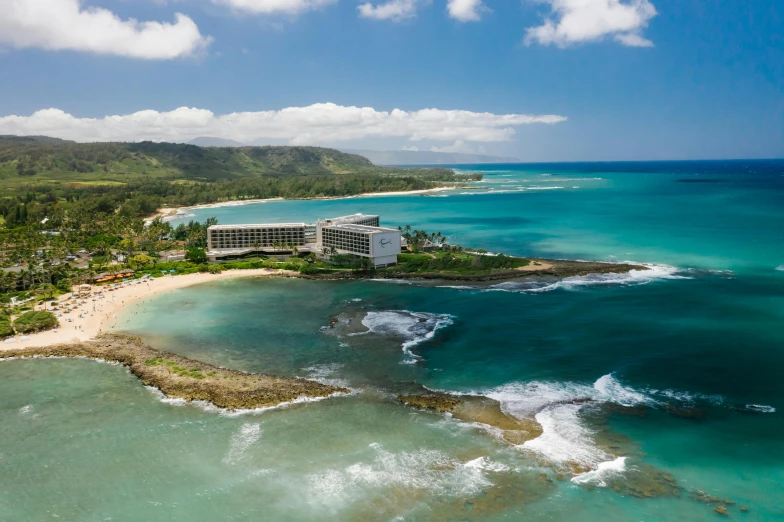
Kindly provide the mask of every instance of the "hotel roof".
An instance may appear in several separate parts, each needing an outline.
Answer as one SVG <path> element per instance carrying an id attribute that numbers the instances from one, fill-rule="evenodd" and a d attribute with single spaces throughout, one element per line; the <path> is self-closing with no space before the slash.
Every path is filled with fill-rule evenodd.
<path id="1" fill-rule="evenodd" d="M 377 227 L 363 225 L 351 224 L 334 224 L 323 228 L 328 229 L 334 229 L 352 231 L 371 234 L 375 233 L 390 232 L 401 232 L 397 229 Z"/>
<path id="2" fill-rule="evenodd" d="M 208 230 L 227 230 L 246 229 L 269 228 L 301 228 L 307 225 L 304 223 L 272 223 L 268 224 L 247 224 L 225 225 L 214 225 L 209 227 Z"/>
<path id="3" fill-rule="evenodd" d="M 332 218 L 323 221 L 333 222 L 331 223 L 350 222 L 371 218 L 379 218 L 379 215 L 368 215 L 360 213 L 355 214 Z"/>

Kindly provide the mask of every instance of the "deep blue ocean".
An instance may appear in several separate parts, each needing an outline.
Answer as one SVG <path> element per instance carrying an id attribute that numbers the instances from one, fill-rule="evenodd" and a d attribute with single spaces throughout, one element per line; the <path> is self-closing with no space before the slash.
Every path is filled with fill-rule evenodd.
<path id="1" fill-rule="evenodd" d="M 154 346 L 232 368 L 314 378 L 351 387 L 352 395 L 238 416 L 161 399 L 120 368 L 83 361 L 10 361 L 0 365 L 0 520 L 358 520 L 711 520 L 724 517 L 745 520 L 784 521 L 784 161 L 728 161 L 454 166 L 460 171 L 485 173 L 485 180 L 466 188 L 428 194 L 228 205 L 186 210 L 172 224 L 216 216 L 221 224 L 308 221 L 359 212 L 380 214 L 383 226 L 407 225 L 445 234 L 451 243 L 526 256 L 644 263 L 652 270 L 627 274 L 479 286 L 385 281 L 304 281 L 293 279 L 240 279 L 208 283 L 163 295 L 127 308 L 115 323 L 118 330 L 139 334 Z M 396 395 L 419 387 L 498 398 L 508 415 L 536 418 L 545 429 L 541 438 L 511 447 L 485 427 L 401 406 Z M 357 319 L 370 329 L 366 334 L 326 328 L 332 317 Z"/>

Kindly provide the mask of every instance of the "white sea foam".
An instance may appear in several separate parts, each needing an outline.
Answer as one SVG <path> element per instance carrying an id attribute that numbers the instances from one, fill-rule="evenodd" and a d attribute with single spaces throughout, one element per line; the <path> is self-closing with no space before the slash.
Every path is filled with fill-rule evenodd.
<path id="1" fill-rule="evenodd" d="M 775 268 L 776 271 L 784 271 L 784 265 L 780 265 Z"/>
<path id="2" fill-rule="evenodd" d="M 558 186 L 550 186 L 542 187 L 530 186 L 525 188 L 527 188 L 527 190 L 552 190 L 563 189 L 566 187 Z"/>
<path id="3" fill-rule="evenodd" d="M 690 279 L 690 277 L 682 275 L 680 269 L 669 265 L 638 263 L 634 263 L 648 268 L 648 270 L 632 270 L 622 273 L 595 274 L 584 276 L 578 276 L 568 277 L 552 283 L 540 283 L 528 281 L 515 281 L 499 283 L 490 287 L 487 291 L 503 291 L 529 293 L 541 293 L 561 289 L 570 291 L 591 286 L 633 286 L 645 284 L 659 280 L 669 280 Z M 632 262 L 623 262 L 628 264 Z"/>
<path id="4" fill-rule="evenodd" d="M 751 404 L 747 404 L 745 409 L 752 411 L 762 413 L 776 413 L 776 408 L 771 406 L 765 405 Z"/>
<path id="5" fill-rule="evenodd" d="M 323 364 L 302 368 L 303 371 L 308 372 L 308 379 L 332 386 L 349 388 L 347 380 L 334 378 L 334 374 L 343 368 L 344 364 L 335 363 L 330 364 Z"/>
<path id="6" fill-rule="evenodd" d="M 629 407 L 643 405 L 656 407 L 662 404 L 654 395 L 661 395 L 671 399 L 677 397 L 693 399 L 697 397 L 716 397 L 702 395 L 653 390 L 638 390 L 623 384 L 611 373 L 597 379 L 592 385 L 568 382 L 562 383 L 541 382 L 511 383 L 490 390 L 470 392 L 498 400 L 504 412 L 518 418 L 535 418 L 543 428 L 543 434 L 537 438 L 526 442 L 520 447 L 555 463 L 576 463 L 598 471 L 601 465 L 616 458 L 594 445 L 591 431 L 580 423 L 580 411 L 586 406 L 585 399 L 595 403 L 613 403 Z M 601 480 L 601 475 L 584 475 L 583 480 Z M 608 472 L 614 467 L 607 464 L 603 472 Z"/>
<path id="7" fill-rule="evenodd" d="M 259 424 L 252 424 L 248 423 L 243 425 L 238 432 L 233 435 L 230 444 L 227 454 L 222 461 L 227 464 L 236 464 L 244 458 L 248 449 L 260 439 L 262 431 Z"/>
<path id="8" fill-rule="evenodd" d="M 32 409 L 32 405 L 27 405 L 23 407 L 18 411 L 22 414 L 26 414 L 29 413 Z"/>
<path id="9" fill-rule="evenodd" d="M 341 469 L 329 469 L 307 476 L 309 499 L 320 504 L 333 506 L 347 502 L 349 498 L 368 489 L 389 489 L 424 490 L 436 495 L 463 497 L 474 495 L 492 484 L 485 475 L 486 469 L 481 465 L 466 465 L 444 453 L 432 450 L 422 450 L 411 452 L 402 451 L 395 453 L 385 450 L 378 444 L 370 444 L 375 454 L 370 462 L 358 462 Z M 501 471 L 495 463 L 488 462 L 487 465 L 496 467 L 493 471 Z"/>
<path id="10" fill-rule="evenodd" d="M 465 467 L 481 470 L 493 472 L 504 472 L 509 470 L 509 467 L 501 463 L 492 461 L 486 457 L 479 457 L 464 464 Z"/>
<path id="11" fill-rule="evenodd" d="M 437 314 L 414 312 L 403 310 L 391 310 L 393 311 L 368 312 L 362 320 L 362 324 L 371 332 L 379 335 L 395 337 L 401 340 L 403 351 L 408 355 L 413 356 L 410 350 L 415 346 L 434 337 L 437 331 L 452 324 L 455 317 L 447 314 Z"/>
<path id="12" fill-rule="evenodd" d="M 378 282 L 392 283 L 401 284 L 405 284 L 409 285 L 413 283 L 412 282 L 408 280 L 403 279 L 387 278 L 373 278 L 375 279 L 370 279 L 371 281 Z"/>
<path id="13" fill-rule="evenodd" d="M 614 460 L 599 463 L 597 469 L 577 475 L 570 480 L 578 484 L 595 483 L 601 487 L 607 487 L 606 479 L 616 476 L 622 473 L 627 469 L 625 463 L 627 457 L 619 457 Z"/>
<path id="14" fill-rule="evenodd" d="M 599 378 L 594 384 L 594 389 L 599 393 L 599 398 L 603 398 L 609 402 L 613 402 L 621 405 L 630 407 L 642 404 L 654 404 L 655 401 L 642 393 L 623 385 L 610 373 Z"/>
<path id="15" fill-rule="evenodd" d="M 717 406 L 724 404 L 725 398 L 720 395 L 712 394 L 706 394 L 683 391 L 675 390 L 670 390 L 646 389 L 644 393 L 662 400 L 672 400 L 684 403 L 688 405 L 698 402 L 707 402 Z"/>
<path id="16" fill-rule="evenodd" d="M 341 392 L 337 392 L 325 397 L 300 397 L 296 399 L 273 406 L 248 409 L 228 410 L 217 406 L 210 402 L 201 400 L 187 401 L 185 399 L 168 397 L 162 392 L 156 388 L 149 386 L 145 386 L 146 389 L 158 397 L 161 402 L 173 406 L 184 406 L 189 405 L 197 407 L 209 413 L 216 413 L 228 417 L 235 417 L 262 413 L 267 411 L 286 408 L 294 405 L 306 403 L 317 402 L 330 398 L 349 395 L 347 393 Z"/>

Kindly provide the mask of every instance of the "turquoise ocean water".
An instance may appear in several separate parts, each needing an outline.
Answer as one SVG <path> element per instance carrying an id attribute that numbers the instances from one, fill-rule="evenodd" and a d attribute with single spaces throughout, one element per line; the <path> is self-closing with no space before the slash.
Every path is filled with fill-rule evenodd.
<path id="1" fill-rule="evenodd" d="M 476 287 L 379 281 L 317 282 L 289 279 L 220 281 L 176 291 L 127 308 L 117 319 L 118 330 L 141 334 L 151 345 L 228 367 L 320 379 L 352 388 L 351 396 L 238 415 L 161 399 L 120 367 L 79 360 L 9 361 L 0 365 L 0 520 L 517 520 L 656 521 L 721 519 L 700 492 L 736 503 L 726 505 L 730 519 L 784 521 L 784 161 L 461 166 L 461 170 L 485 172 L 485 180 L 474 187 L 430 195 L 274 202 L 193 210 L 176 221 L 217 216 L 221 223 L 308 221 L 356 212 L 379 213 L 385 226 L 411 225 L 447 235 L 452 242 L 520 255 L 648 263 L 651 272 Z M 508 446 L 486 428 L 398 405 L 396 395 L 423 387 L 459 393 L 481 393 L 499 400 L 507 414 L 537 417 L 545 434 L 519 447 Z M 354 336 L 344 328 L 325 328 L 335 316 L 362 321 L 371 332 Z M 581 468 L 577 474 L 558 473 L 566 466 Z"/>

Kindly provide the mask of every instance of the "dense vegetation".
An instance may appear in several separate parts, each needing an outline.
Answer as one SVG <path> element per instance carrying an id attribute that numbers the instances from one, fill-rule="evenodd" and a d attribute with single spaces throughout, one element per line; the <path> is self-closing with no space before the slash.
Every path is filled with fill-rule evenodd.
<path id="1" fill-rule="evenodd" d="M 455 249 L 446 249 L 428 253 L 410 254 L 401 254 L 398 259 L 399 265 L 385 270 L 394 272 L 409 273 L 425 273 L 429 274 L 438 273 L 470 275 L 485 274 L 501 270 L 511 270 L 527 266 L 531 260 L 508 256 L 503 254 L 489 255 L 461 252 L 459 248 Z"/>
<path id="2" fill-rule="evenodd" d="M 58 321 L 55 315 L 50 312 L 44 311 L 30 311 L 24 313 L 15 319 L 13 325 L 16 332 L 21 334 L 30 333 L 52 329 L 58 325 Z"/>
<path id="3" fill-rule="evenodd" d="M 112 275 L 121 270 L 158 274 L 164 270 L 191 271 L 220 271 L 215 265 L 207 265 L 204 251 L 207 229 L 215 220 L 172 227 L 158 218 L 146 226 L 143 219 L 166 205 L 189 205 L 255 198 L 294 198 L 335 197 L 377 192 L 419 190 L 478 179 L 482 176 L 457 175 L 450 169 L 412 169 L 375 167 L 366 158 L 329 149 L 313 147 L 205 147 L 165 143 L 78 143 L 50 138 L 0 136 L 0 268 L 0 302 L 9 305 L 14 297 L 16 314 L 30 308 L 35 301 L 48 299 L 69 291 L 73 285 L 90 281 L 99 273 Z M 274 268 L 284 268 L 309 274 L 345 270 L 368 270 L 367 259 L 334 256 L 334 262 L 294 259 L 281 263 L 264 259 L 236 262 Z M 440 234 L 426 237 L 408 227 L 405 233 L 414 248 L 444 241 Z M 175 268 L 159 262 L 159 253 L 170 250 L 185 250 L 187 261 Z"/>
<path id="4" fill-rule="evenodd" d="M 336 197 L 376 192 L 422 190 L 445 184 L 481 179 L 481 175 L 457 175 L 450 169 L 412 169 L 377 167 L 361 156 L 347 154 L 331 149 L 312 147 L 200 147 L 192 145 L 161 143 L 77 143 L 46 138 L 0 136 L 0 188 L 4 197 L 0 198 L 0 215 L 8 227 L 61 220 L 68 211 L 109 214 L 112 210 L 129 217 L 143 217 L 166 205 L 189 205 L 257 198 L 294 198 Z"/>
<path id="5" fill-rule="evenodd" d="M 4 313 L 0 311 L 0 340 L 13 335 L 14 331 L 11 322 L 10 317 Z"/>
<path id="6" fill-rule="evenodd" d="M 254 177 L 323 176 L 339 174 L 364 174 L 391 175 L 410 173 L 411 169 L 377 167 L 364 157 L 327 148 L 274 146 L 256 147 L 202 147 L 184 144 L 143 142 L 139 143 L 80 143 L 36 137 L 0 136 L 0 179 L 3 183 L 16 185 L 39 182 L 125 183 L 146 178 L 206 182 Z M 452 172 L 447 169 L 417 169 L 426 172 Z"/>

